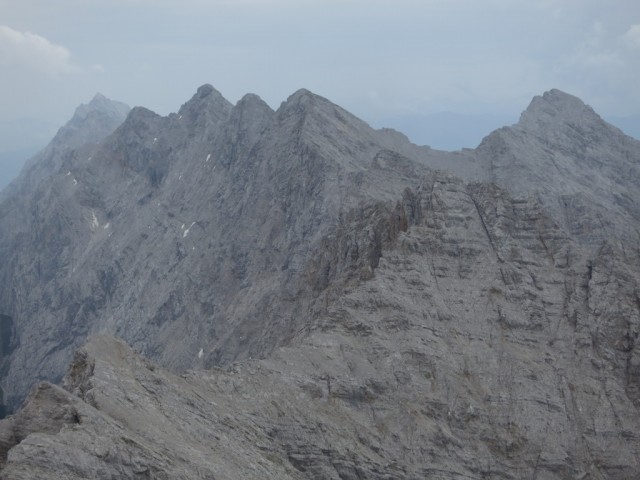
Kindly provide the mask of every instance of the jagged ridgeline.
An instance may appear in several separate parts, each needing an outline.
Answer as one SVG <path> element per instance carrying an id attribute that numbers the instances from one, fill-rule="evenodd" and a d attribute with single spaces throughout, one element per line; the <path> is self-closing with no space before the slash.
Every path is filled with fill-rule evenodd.
<path id="1" fill-rule="evenodd" d="M 4 409 L 16 413 L 0 422 L 0 461 L 3 478 L 443 478 L 559 478 L 628 479 L 640 475 L 640 293 L 640 143 L 602 120 L 592 109 L 573 96 L 554 90 L 534 99 L 516 124 L 490 133 L 475 150 L 444 152 L 413 145 L 398 131 L 374 129 L 330 101 L 301 89 L 274 111 L 256 95 L 247 95 L 234 106 L 207 84 L 175 113 L 163 118 L 140 106 L 132 109 L 99 96 L 82 108 L 0 196 L 0 373 Z"/>

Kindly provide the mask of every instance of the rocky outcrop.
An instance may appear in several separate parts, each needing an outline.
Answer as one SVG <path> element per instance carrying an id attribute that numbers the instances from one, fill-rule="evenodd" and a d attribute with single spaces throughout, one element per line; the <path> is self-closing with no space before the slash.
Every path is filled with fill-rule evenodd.
<path id="1" fill-rule="evenodd" d="M 121 127 L 96 148 L 79 149 L 28 198 L 34 211 L 21 237 L 13 236 L 1 272 L 13 288 L 0 287 L 3 321 L 4 390 L 14 407 L 36 379 L 59 380 L 70 362 L 63 388 L 45 383 L 35 387 L 21 410 L 0 423 L 0 450 L 5 457 L 4 478 L 380 478 L 562 478 L 627 479 L 639 474 L 640 332 L 637 171 L 640 143 L 609 126 L 577 98 L 555 90 L 535 99 L 517 124 L 490 134 L 477 149 L 449 154 L 411 145 L 398 133 L 374 130 L 329 101 L 301 89 L 274 111 L 253 94 L 230 106 L 211 86 L 204 86 L 175 114 L 164 117 L 136 107 Z"/>

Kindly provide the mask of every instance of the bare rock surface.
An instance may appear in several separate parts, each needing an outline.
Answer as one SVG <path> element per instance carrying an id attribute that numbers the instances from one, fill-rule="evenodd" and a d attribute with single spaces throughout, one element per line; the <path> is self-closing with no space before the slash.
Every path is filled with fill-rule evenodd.
<path id="1" fill-rule="evenodd" d="M 486 173 L 485 179 L 499 185 L 518 195 L 534 196 L 557 218 L 570 233 L 581 238 L 582 242 L 597 246 L 610 238 L 622 238 L 630 242 L 637 238 L 640 173 L 638 142 L 604 121 L 587 105 L 577 98 L 557 90 L 551 90 L 533 100 L 516 125 L 499 129 L 486 137 L 476 151 Z"/>
<path id="2" fill-rule="evenodd" d="M 8 405 L 14 408 L 35 380 L 60 380 L 73 352 L 92 333 L 105 332 L 120 336 L 145 355 L 178 372 L 193 366 L 202 348 L 205 366 L 225 364 L 239 358 L 265 355 L 294 336 L 327 302 L 319 298 L 339 272 L 358 277 L 362 268 L 370 276 L 386 232 L 353 231 L 342 221 L 342 239 L 333 234 L 342 219 L 360 215 L 363 206 L 387 221 L 406 187 L 418 183 L 417 172 L 427 170 L 423 164 L 391 149 L 402 135 L 375 131 L 339 107 L 307 91 L 296 92 L 275 112 L 256 96 L 246 96 L 234 107 L 210 86 L 203 86 L 177 113 L 163 118 L 142 107 L 134 108 L 121 126 L 98 146 L 86 145 L 70 152 L 63 166 L 31 193 L 0 204 L 0 220 L 10 225 L 0 241 L 5 260 L 1 274 L 0 311 L 11 320 L 10 355 L 2 384 Z M 332 238 L 351 251 L 347 258 L 323 259 L 321 250 Z M 412 147 L 405 139 L 407 153 L 416 152 L 437 160 L 449 154 Z M 21 207 L 20 224 L 14 226 L 16 203 Z M 375 218 L 362 218 L 362 225 Z"/>
<path id="3" fill-rule="evenodd" d="M 118 129 L 99 144 L 78 147 L 28 195 L 12 197 L 11 203 L 30 206 L 24 228 L 1 235 L 0 300 L 2 383 L 8 408 L 15 408 L 36 380 L 47 380 L 33 388 L 22 409 L 0 422 L 1 478 L 254 478 L 629 479 L 640 475 L 640 346 L 638 183 L 640 143 L 607 124 L 578 99 L 555 89 L 535 98 L 518 123 L 490 134 L 476 150 L 448 153 L 412 145 L 397 131 L 375 130 L 331 102 L 301 89 L 274 111 L 254 94 L 232 105 L 206 84 L 176 113 L 164 118 L 138 106 Z M 0 225 L 12 216 L 6 200 L 0 203 Z"/>

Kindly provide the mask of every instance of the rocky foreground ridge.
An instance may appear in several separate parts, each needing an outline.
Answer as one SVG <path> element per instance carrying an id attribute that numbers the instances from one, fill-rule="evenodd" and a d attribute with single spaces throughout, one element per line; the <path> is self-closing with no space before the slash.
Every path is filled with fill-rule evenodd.
<path id="1" fill-rule="evenodd" d="M 439 478 L 629 479 L 640 475 L 640 324 L 639 267 L 640 143 L 606 123 L 580 100 L 555 89 L 533 100 L 517 124 L 493 132 L 474 150 L 449 153 L 412 145 L 398 132 L 374 129 L 327 100 L 301 89 L 274 111 L 253 94 L 232 105 L 210 86 L 204 86 L 176 113 L 163 118 L 143 108 L 134 108 L 117 130 L 99 142 L 70 147 L 48 174 L 29 185 L 20 180 L 0 202 L 0 290 L 2 386 L 7 407 L 14 410 L 36 380 L 54 381 L 35 386 L 21 409 L 0 423 L 1 478 Z"/>

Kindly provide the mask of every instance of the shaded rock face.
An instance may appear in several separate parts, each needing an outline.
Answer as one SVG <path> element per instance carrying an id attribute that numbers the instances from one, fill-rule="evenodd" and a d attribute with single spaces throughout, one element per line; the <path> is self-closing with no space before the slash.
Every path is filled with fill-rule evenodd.
<path id="1" fill-rule="evenodd" d="M 373 130 L 343 109 L 305 90 L 297 91 L 275 111 L 253 94 L 232 105 L 210 86 L 204 86 L 176 113 L 163 118 L 141 107 L 132 110 L 122 125 L 99 145 L 73 148 L 60 168 L 10 203 L 30 212 L 21 228 L 1 229 L 0 316 L 2 384 L 8 406 L 15 407 L 35 380 L 64 380 L 61 387 L 45 383 L 35 387 L 20 411 L 0 423 L 0 451 L 4 478 L 366 478 L 626 478 L 639 475 L 640 327 L 638 228 L 638 172 L 640 144 L 607 124 L 577 98 L 555 90 L 535 98 L 518 123 L 490 134 L 475 151 L 446 153 L 412 145 L 398 132 Z M 0 223 L 12 219 L 7 199 L 0 204 Z"/>

